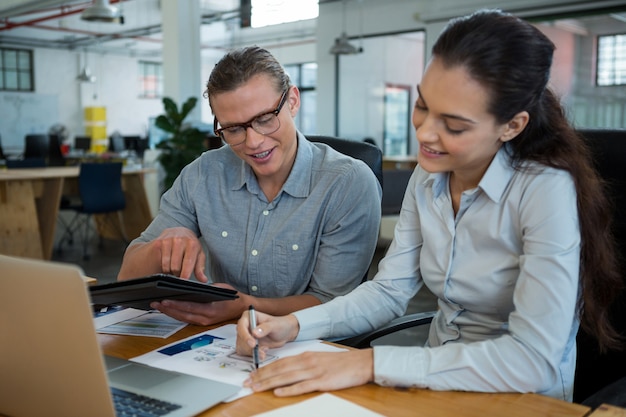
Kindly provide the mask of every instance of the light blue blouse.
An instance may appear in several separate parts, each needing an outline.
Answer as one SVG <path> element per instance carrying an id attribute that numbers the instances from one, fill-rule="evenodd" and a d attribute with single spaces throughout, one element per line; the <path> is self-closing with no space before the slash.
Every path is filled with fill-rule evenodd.
<path id="1" fill-rule="evenodd" d="M 321 143 L 311 143 L 298 132 L 298 146 L 295 161 L 289 176 L 278 195 L 270 202 L 263 193 L 252 169 L 227 146 L 206 152 L 184 169 L 169 191 L 162 196 L 159 214 L 136 241 L 143 242 L 154 240 L 166 228 L 181 226 L 194 231 L 206 248 L 207 274 L 212 281 L 229 283 L 242 292 L 261 297 L 282 297 L 292 295 L 309 294 L 325 302 L 338 295 L 346 294 L 359 284 L 368 268 L 376 246 L 381 214 L 381 187 L 371 169 L 362 161 L 348 157 Z"/>
<path id="2" fill-rule="evenodd" d="M 452 207 L 447 174 L 430 174 L 417 167 L 409 183 L 391 246 L 373 281 L 365 283 L 348 295 L 321 306 L 295 313 L 300 323 L 299 339 L 335 337 L 364 333 L 403 314 L 409 301 L 424 283 L 438 298 L 438 312 L 432 322 L 427 347 L 378 346 L 374 348 L 375 382 L 384 385 L 425 387 L 437 390 L 457 390 L 495 392 L 535 392 L 571 401 L 576 357 L 575 336 L 579 325 L 576 310 L 579 282 L 580 237 L 575 190 L 572 177 L 566 172 L 532 164 L 519 171 L 513 168 L 503 147 L 497 154 L 477 187 L 463 193 L 459 211 L 455 217 Z"/>

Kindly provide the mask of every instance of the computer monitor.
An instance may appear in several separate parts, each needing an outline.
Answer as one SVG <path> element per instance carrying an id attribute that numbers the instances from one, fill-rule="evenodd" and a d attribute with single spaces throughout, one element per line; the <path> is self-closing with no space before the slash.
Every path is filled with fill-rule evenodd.
<path id="1" fill-rule="evenodd" d="M 49 148 L 49 136 L 46 134 L 27 134 L 25 137 L 25 142 L 24 153 L 23 155 L 24 159 L 33 158 L 45 158 L 48 156 Z"/>
<path id="2" fill-rule="evenodd" d="M 74 149 L 78 151 L 88 152 L 91 148 L 91 137 L 87 136 L 76 136 L 74 139 Z"/>

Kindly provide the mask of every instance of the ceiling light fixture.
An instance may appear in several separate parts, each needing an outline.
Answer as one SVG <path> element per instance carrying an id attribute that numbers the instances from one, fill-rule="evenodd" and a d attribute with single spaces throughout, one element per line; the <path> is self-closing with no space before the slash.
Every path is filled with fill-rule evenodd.
<path id="1" fill-rule="evenodd" d="M 349 40 L 345 29 L 346 27 L 346 0 L 342 0 L 343 8 L 342 19 L 343 17 L 342 32 L 340 37 L 335 39 L 335 42 L 330 49 L 328 53 L 335 55 L 346 55 L 357 54 L 363 52 L 363 48 L 352 45 Z"/>
<path id="2" fill-rule="evenodd" d="M 90 70 L 87 64 L 87 55 L 85 51 L 84 53 L 84 58 L 85 62 L 80 73 L 79 74 L 76 78 L 77 82 L 88 83 L 95 83 L 97 78 L 93 75 L 92 75 Z"/>
<path id="3" fill-rule="evenodd" d="M 91 6 L 85 9 L 81 15 L 81 20 L 100 22 L 118 22 L 123 23 L 123 17 L 119 8 L 110 5 L 109 0 L 94 0 L 94 4 Z"/>

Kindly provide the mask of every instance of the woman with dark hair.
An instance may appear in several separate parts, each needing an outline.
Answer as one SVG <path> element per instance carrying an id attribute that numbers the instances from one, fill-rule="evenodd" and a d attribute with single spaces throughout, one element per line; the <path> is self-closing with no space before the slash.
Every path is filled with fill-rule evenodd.
<path id="1" fill-rule="evenodd" d="M 567 121 L 557 99 L 547 86 L 555 45 L 530 23 L 497 10 L 485 10 L 451 21 L 436 42 L 421 83 L 417 86 L 418 96 L 412 116 L 419 145 L 418 166 L 410 179 L 392 243 L 375 277 L 350 293 L 328 303 L 278 318 L 258 313 L 258 326 L 250 333 L 245 313 L 238 323 L 238 352 L 247 354 L 258 339 L 261 347 L 275 347 L 292 340 L 356 335 L 370 331 L 403 314 L 409 301 L 424 284 L 438 297 L 438 311 L 432 322 L 426 347 L 377 346 L 369 349 L 336 353 L 310 353 L 273 362 L 252 373 L 246 384 L 256 391 L 271 389 L 278 395 L 291 395 L 317 390 L 339 389 L 373 381 L 382 385 L 423 387 L 438 390 L 460 390 L 490 392 L 534 392 L 571 401 L 576 360 L 576 335 L 580 325 L 597 336 L 600 346 L 613 347 L 620 338 L 606 318 L 606 311 L 621 282 L 610 231 L 611 209 L 584 143 Z"/>

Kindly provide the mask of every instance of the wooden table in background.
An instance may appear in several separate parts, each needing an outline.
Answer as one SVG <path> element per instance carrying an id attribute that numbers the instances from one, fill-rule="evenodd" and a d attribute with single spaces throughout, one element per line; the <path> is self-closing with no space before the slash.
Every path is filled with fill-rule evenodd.
<path id="1" fill-rule="evenodd" d="M 373 384 L 366 385 L 332 392 L 332 394 L 389 417 L 401 417 L 405 416 L 420 417 L 478 417 L 491 416 L 524 417 L 554 416 L 565 417 L 584 417 L 591 411 L 588 407 L 558 400 L 553 398 L 535 394 L 493 394 L 405 389 L 383 387 Z M 191 335 L 208 330 L 208 328 L 190 325 L 166 339 L 147 337 L 98 334 L 101 348 L 105 354 L 128 359 L 148 352 Z M 276 397 L 270 392 L 254 394 L 228 403 L 222 403 L 200 414 L 203 417 L 215 416 L 246 417 L 304 400 L 320 394 L 316 393 L 287 398 Z"/>
<path id="2" fill-rule="evenodd" d="M 4 254 L 50 260 L 52 255 L 57 219 L 62 194 L 77 194 L 77 181 L 80 167 L 73 167 L 60 167 L 0 170 L 0 253 Z M 131 239 L 136 237 L 145 229 L 152 219 L 151 213 L 143 183 L 143 175 L 155 169 L 138 169 L 136 170 L 123 170 L 122 183 L 126 199 L 126 207 L 121 217 L 126 238 Z M 108 229 L 100 230 L 103 237 L 118 238 L 120 233 Z"/>

